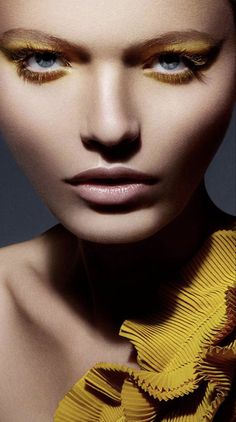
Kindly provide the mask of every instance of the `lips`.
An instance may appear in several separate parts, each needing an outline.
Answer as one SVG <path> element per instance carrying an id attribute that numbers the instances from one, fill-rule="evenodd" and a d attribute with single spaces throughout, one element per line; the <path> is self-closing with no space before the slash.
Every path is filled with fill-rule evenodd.
<path id="1" fill-rule="evenodd" d="M 125 167 L 116 167 L 110 168 L 98 167 L 84 171 L 68 179 L 63 180 L 68 184 L 71 185 L 71 189 L 82 199 L 88 203 L 101 206 L 134 205 L 138 206 L 151 201 L 153 198 L 153 190 L 156 184 L 157 179 L 151 175 Z"/>
<path id="2" fill-rule="evenodd" d="M 152 184 L 157 182 L 157 179 L 153 176 L 130 168 L 120 167 L 107 168 L 103 167 L 98 167 L 81 172 L 70 178 L 65 179 L 64 181 L 72 185 L 76 185 L 87 182 L 87 183 L 98 184 L 117 185 L 135 183 L 145 183 Z"/>

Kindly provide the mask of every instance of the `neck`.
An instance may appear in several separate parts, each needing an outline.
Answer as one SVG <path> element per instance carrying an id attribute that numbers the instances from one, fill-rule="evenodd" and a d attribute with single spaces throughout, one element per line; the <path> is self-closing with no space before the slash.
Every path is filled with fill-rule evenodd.
<path id="1" fill-rule="evenodd" d="M 125 319 L 140 318 L 151 313 L 152 309 L 156 310 L 158 305 L 158 286 L 167 279 L 175 277 L 180 268 L 194 255 L 209 234 L 217 230 L 231 225 L 233 217 L 229 216 L 220 210 L 212 203 L 207 194 L 203 183 L 197 190 L 181 214 L 170 224 L 148 239 L 128 244 L 100 244 L 78 239 L 60 224 L 56 225 L 40 236 L 41 249 L 45 257 L 45 277 L 62 296 L 80 315 L 105 335 L 109 332 L 117 337 L 117 331 L 120 325 Z"/>
<path id="2" fill-rule="evenodd" d="M 156 306 L 156 295 L 159 283 L 173 276 L 194 254 L 208 235 L 217 228 L 223 213 L 216 208 L 210 200 L 202 183 L 184 210 L 173 222 L 153 236 L 141 241 L 130 244 L 100 244 L 82 240 L 80 244 L 80 248 L 85 270 L 86 278 L 89 282 L 93 304 L 93 324 L 95 320 L 98 325 L 105 326 L 107 321 L 112 321 L 113 326 L 119 326 L 124 319 L 142 316 L 149 312 L 151 308 Z M 145 303 L 149 304 L 145 310 Z"/>

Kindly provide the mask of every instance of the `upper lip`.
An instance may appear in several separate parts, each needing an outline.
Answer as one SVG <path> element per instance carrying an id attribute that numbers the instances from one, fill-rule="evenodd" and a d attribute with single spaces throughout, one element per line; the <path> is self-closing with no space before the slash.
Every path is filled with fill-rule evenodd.
<path id="1" fill-rule="evenodd" d="M 101 180 L 102 178 L 104 182 L 112 179 L 125 179 L 130 182 L 137 181 L 147 183 L 154 183 L 158 180 L 153 176 L 140 171 L 125 167 L 114 167 L 112 168 L 98 167 L 83 171 L 77 174 L 71 178 L 64 179 L 65 182 L 74 185 L 78 184 L 81 182 L 96 180 Z"/>

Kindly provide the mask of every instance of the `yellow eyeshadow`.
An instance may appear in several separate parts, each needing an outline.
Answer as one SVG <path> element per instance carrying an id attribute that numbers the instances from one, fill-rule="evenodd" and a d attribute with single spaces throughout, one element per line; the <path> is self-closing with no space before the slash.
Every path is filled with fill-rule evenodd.
<path id="1" fill-rule="evenodd" d="M 174 42 L 174 43 L 159 45 L 160 46 L 154 45 L 149 47 L 146 52 L 142 54 L 142 59 L 145 60 L 151 56 L 152 55 L 160 53 L 170 52 L 174 52 L 178 53 L 181 51 L 182 53 L 185 52 L 188 54 L 204 54 L 208 53 L 208 52 L 213 49 L 218 47 L 214 44 L 203 40 L 195 40 L 197 41 Z"/>
<path id="2" fill-rule="evenodd" d="M 14 39 L 12 40 L 5 41 L 0 44 L 0 49 L 7 57 L 11 57 L 11 53 L 12 54 L 19 52 L 29 51 L 36 52 L 38 51 L 43 52 L 52 52 L 60 54 L 68 58 L 69 61 L 73 61 L 79 63 L 83 62 L 87 60 L 83 53 L 78 51 L 78 52 L 74 49 L 70 45 L 66 43 L 62 46 L 57 43 L 52 41 L 50 42 L 44 42 L 31 40 L 19 39 Z"/>
<path id="3" fill-rule="evenodd" d="M 67 71 L 68 70 L 62 70 L 43 72 L 33 72 L 27 69 L 18 68 L 17 71 L 18 75 L 24 79 L 26 81 L 28 81 L 39 85 L 44 83 L 53 81 L 58 79 L 66 75 Z"/>
<path id="4" fill-rule="evenodd" d="M 174 43 L 166 46 L 166 47 L 168 51 L 168 48 L 179 50 L 181 47 L 181 49 L 185 49 L 192 52 L 197 53 L 200 51 L 207 51 L 214 46 L 214 45 L 207 42 L 198 40 L 199 41 L 179 42 Z"/>
<path id="5" fill-rule="evenodd" d="M 40 50 L 48 50 L 59 51 L 58 47 L 55 45 L 47 44 L 39 42 L 30 41 L 20 40 L 13 40 L 15 41 L 10 41 L 6 43 L 3 43 L 3 49 L 6 50 L 13 51 L 29 49 Z"/>
<path id="6" fill-rule="evenodd" d="M 70 63 L 68 61 L 65 57 L 62 57 L 62 52 L 48 44 L 35 42 L 30 41 L 30 42 L 19 40 L 17 41 L 15 40 L 7 43 L 0 49 L 10 61 L 16 68 L 18 76 L 22 78 L 24 81 L 28 82 L 28 81 L 39 85 L 44 83 L 53 81 L 58 79 L 66 75 L 71 69 Z M 64 64 L 64 68 L 54 70 L 46 69 L 44 71 L 36 72 L 38 71 L 33 71 L 26 67 L 25 60 L 29 57 L 38 52 L 48 52 L 56 55 Z"/>
<path id="7" fill-rule="evenodd" d="M 220 48 L 220 42 L 216 44 L 207 41 L 197 40 L 195 41 L 191 40 L 191 41 L 171 43 L 162 48 L 158 47 L 158 51 L 153 45 L 153 52 L 149 52 L 143 68 L 143 74 L 160 82 L 172 84 L 184 84 L 189 82 L 195 78 L 202 82 L 205 82 L 205 76 L 202 71 L 207 69 L 215 58 Z M 151 68 L 153 63 L 158 56 L 164 55 L 175 54 L 185 60 L 186 67 L 185 70 L 177 72 L 164 72 L 156 71 Z"/>
<path id="8" fill-rule="evenodd" d="M 58 79 L 63 76 L 68 72 L 69 63 L 65 56 L 64 49 L 59 46 L 55 41 L 45 42 L 30 40 L 22 39 L 15 39 L 4 41 L 0 49 L 12 60 L 16 63 L 18 75 L 24 79 L 36 83 L 40 84 Z M 221 41 L 216 43 L 206 40 L 176 40 L 168 43 L 162 43 L 158 45 L 153 43 L 141 53 L 141 61 L 146 62 L 154 59 L 152 57 L 168 53 L 175 53 L 187 59 L 190 65 L 189 68 L 182 72 L 172 73 L 165 73 L 154 71 L 149 68 L 143 68 L 143 75 L 151 77 L 159 81 L 174 84 L 181 84 L 189 82 L 195 76 L 201 80 L 201 75 L 200 68 L 207 63 L 210 55 L 215 52 L 219 51 Z M 40 72 L 31 71 L 24 66 L 24 56 L 27 57 L 27 52 L 33 54 L 37 52 L 50 52 L 54 53 L 59 57 L 64 57 L 65 68 L 60 70 Z"/>
<path id="9" fill-rule="evenodd" d="M 160 82 L 177 85 L 179 85 L 187 83 L 193 79 L 195 75 L 194 72 L 188 69 L 185 72 L 173 74 L 169 74 L 157 72 L 150 70 L 144 70 L 144 76 L 146 76 L 154 79 Z"/>

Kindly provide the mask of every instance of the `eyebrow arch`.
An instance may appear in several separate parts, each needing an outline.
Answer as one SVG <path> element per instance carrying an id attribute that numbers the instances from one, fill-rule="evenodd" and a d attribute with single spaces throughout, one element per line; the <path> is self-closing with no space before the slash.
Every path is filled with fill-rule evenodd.
<path id="1" fill-rule="evenodd" d="M 183 31 L 172 31 L 160 34 L 156 37 L 137 42 L 127 47 L 123 51 L 123 60 L 130 63 L 134 61 L 144 54 L 148 50 L 155 48 L 163 48 L 168 45 L 190 43 L 195 44 L 198 42 L 202 43 L 207 48 L 213 47 L 218 45 L 225 41 L 224 39 L 215 39 L 207 33 L 191 29 Z M 70 51 L 80 56 L 83 60 L 88 61 L 91 59 L 91 55 L 88 49 L 84 45 L 70 42 L 65 39 L 54 36 L 39 30 L 20 28 L 16 28 L 7 31 L 2 34 L 0 38 L 0 47 L 6 48 L 11 42 L 20 42 L 20 41 L 40 43 L 43 45 L 49 45 L 56 50 L 61 50 L 61 49 Z"/>
<path id="2" fill-rule="evenodd" d="M 0 49 L 16 49 L 15 44 L 22 42 L 28 44 L 31 42 L 36 44 L 41 45 L 46 48 L 50 45 L 50 48 L 55 49 L 55 51 L 59 51 L 63 50 L 72 52 L 79 56 L 86 61 L 90 59 L 90 55 L 84 46 L 65 40 L 65 39 L 54 36 L 39 30 L 20 28 L 15 28 L 17 29 L 12 29 L 5 32 L 0 36 Z M 14 45 L 11 48 L 11 42 Z"/>

